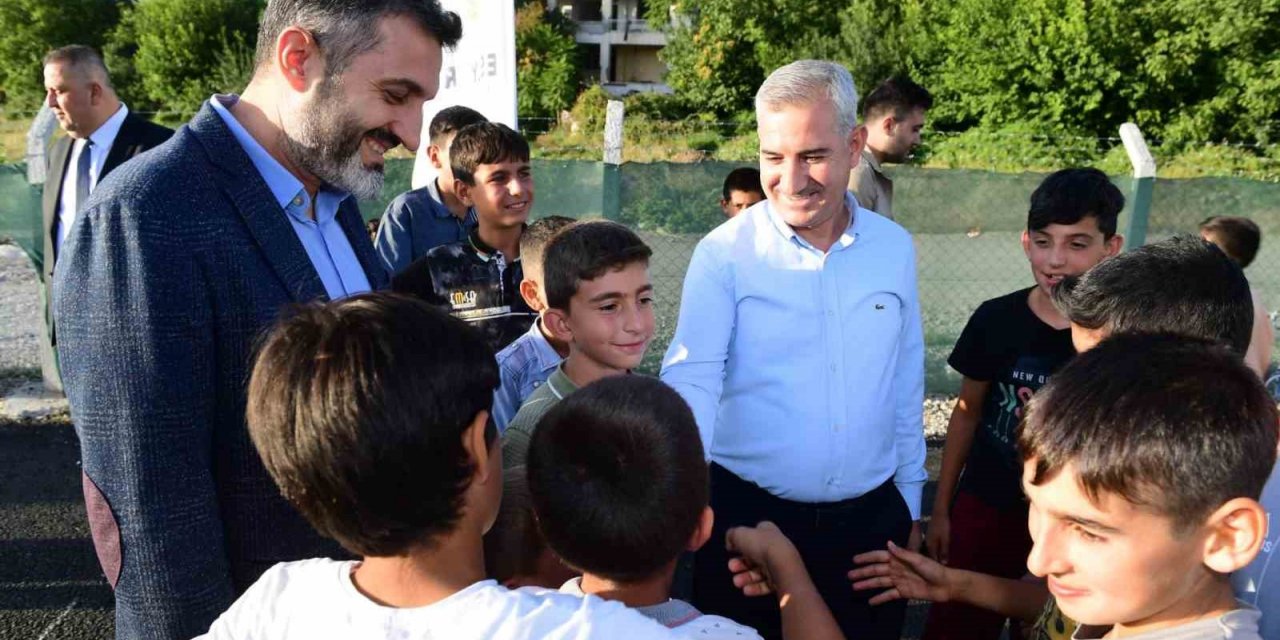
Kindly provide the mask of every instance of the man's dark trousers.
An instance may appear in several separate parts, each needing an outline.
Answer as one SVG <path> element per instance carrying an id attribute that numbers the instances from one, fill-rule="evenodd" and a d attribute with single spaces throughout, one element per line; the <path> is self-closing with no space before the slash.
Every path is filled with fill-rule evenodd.
<path id="1" fill-rule="evenodd" d="M 872 594 L 854 592 L 847 577 L 854 554 L 885 548 L 889 540 L 906 547 L 912 523 L 907 505 L 891 479 L 862 496 L 834 503 L 803 503 L 784 500 L 712 463 L 711 468 L 710 501 L 716 517 L 712 538 L 696 555 L 693 604 L 705 613 L 721 615 L 757 629 L 765 639 L 781 638 L 781 624 L 777 600 L 772 597 L 746 597 L 733 585 L 727 566 L 730 556 L 724 548 L 725 531 L 733 526 L 752 526 L 765 519 L 773 522 L 788 536 L 799 551 L 815 585 L 847 638 L 866 640 L 896 640 L 900 637 L 907 605 L 901 600 L 873 607 L 867 603 Z"/>

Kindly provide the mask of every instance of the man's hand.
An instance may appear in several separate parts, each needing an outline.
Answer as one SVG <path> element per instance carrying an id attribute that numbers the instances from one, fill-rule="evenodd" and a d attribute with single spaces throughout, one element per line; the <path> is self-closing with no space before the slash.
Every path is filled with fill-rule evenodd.
<path id="1" fill-rule="evenodd" d="M 889 541 L 887 551 L 874 551 L 857 555 L 852 560 L 860 567 L 847 573 L 854 590 L 886 589 L 883 593 L 878 594 L 870 599 L 870 605 L 877 605 L 899 599 L 916 599 L 934 602 L 946 602 L 952 599 L 956 588 L 951 570 L 926 556 L 899 547 Z"/>
<path id="2" fill-rule="evenodd" d="M 935 512 L 931 517 L 925 539 L 926 550 L 934 559 L 945 565 L 949 560 L 950 522 L 949 513 Z"/>
<path id="3" fill-rule="evenodd" d="M 779 587 L 785 590 L 785 586 L 777 584 L 774 580 L 798 563 L 802 566 L 799 554 L 789 539 L 772 522 L 764 521 L 753 527 L 736 527 L 729 529 L 726 535 L 726 546 L 729 551 L 740 555 L 729 560 L 729 567 L 735 585 L 747 596 L 759 596 L 779 592 Z"/>

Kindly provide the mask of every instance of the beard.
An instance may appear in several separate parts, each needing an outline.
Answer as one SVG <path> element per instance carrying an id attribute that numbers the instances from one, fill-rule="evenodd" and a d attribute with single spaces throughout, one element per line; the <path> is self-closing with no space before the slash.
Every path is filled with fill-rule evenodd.
<path id="1" fill-rule="evenodd" d="M 362 200 L 375 199 L 381 194 L 384 181 L 383 165 L 366 166 L 361 157 L 361 146 L 366 137 L 374 138 L 391 148 L 401 143 L 398 138 L 385 129 L 366 129 L 336 89 L 334 80 L 325 80 L 318 89 L 313 99 L 301 109 L 292 126 L 286 120 L 283 127 L 285 152 L 293 163 L 314 176 L 326 185 L 347 192 Z"/>

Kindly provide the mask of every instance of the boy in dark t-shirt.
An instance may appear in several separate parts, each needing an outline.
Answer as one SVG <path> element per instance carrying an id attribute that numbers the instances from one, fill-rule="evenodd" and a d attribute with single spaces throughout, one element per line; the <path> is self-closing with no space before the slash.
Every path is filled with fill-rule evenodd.
<path id="1" fill-rule="evenodd" d="M 449 153 L 455 191 L 463 203 L 475 208 L 478 224 L 464 241 L 435 247 L 395 276 L 392 281 L 392 290 L 415 296 L 449 311 L 456 317 L 479 329 L 492 349 L 497 352 L 528 331 L 537 316 L 518 292 L 523 275 L 519 244 L 534 198 L 528 143 L 519 133 L 501 124 L 483 122 L 462 127 L 451 144 Z"/>
<path id="2" fill-rule="evenodd" d="M 1023 576 L 1031 543 L 1027 528 L 1027 509 L 1020 485 L 1021 467 L 1016 447 L 1016 430 L 1025 404 L 1050 376 L 1074 355 L 1069 322 L 1053 305 L 1049 293 L 1064 277 L 1078 275 L 1119 251 L 1124 241 L 1116 232 L 1117 217 L 1125 202 L 1122 194 L 1101 171 L 1093 169 L 1066 169 L 1047 176 L 1031 196 L 1027 228 L 1021 239 L 1036 285 L 983 303 L 969 320 L 947 362 L 964 376 L 958 400 L 950 419 L 933 512 L 926 538 L 930 554 L 952 567 L 1012 578 Z M 998 638 L 1004 625 L 1003 617 L 989 611 L 957 603 L 939 603 L 932 606 L 924 637 L 928 640 L 955 638 Z"/>

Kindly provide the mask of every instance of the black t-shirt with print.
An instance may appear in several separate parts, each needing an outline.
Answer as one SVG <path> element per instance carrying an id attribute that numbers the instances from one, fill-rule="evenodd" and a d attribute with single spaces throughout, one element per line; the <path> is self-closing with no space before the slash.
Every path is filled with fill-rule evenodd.
<path id="1" fill-rule="evenodd" d="M 392 290 L 414 296 L 441 307 L 480 330 L 495 353 L 528 331 L 537 316 L 528 306 L 518 291 L 523 277 L 520 259 L 508 262 L 502 254 L 480 240 L 477 230 L 473 230 L 466 241 L 435 247 L 392 279 Z"/>
<path id="2" fill-rule="evenodd" d="M 1029 307 L 1028 298 L 1032 287 L 984 302 L 970 318 L 948 360 L 949 365 L 967 378 L 990 383 L 971 450 L 958 487 L 999 509 L 1015 507 L 1022 501 L 1021 466 L 1016 448 L 1017 429 L 1025 404 L 1053 373 L 1074 356 L 1069 329 L 1055 329 L 1041 321 Z"/>

